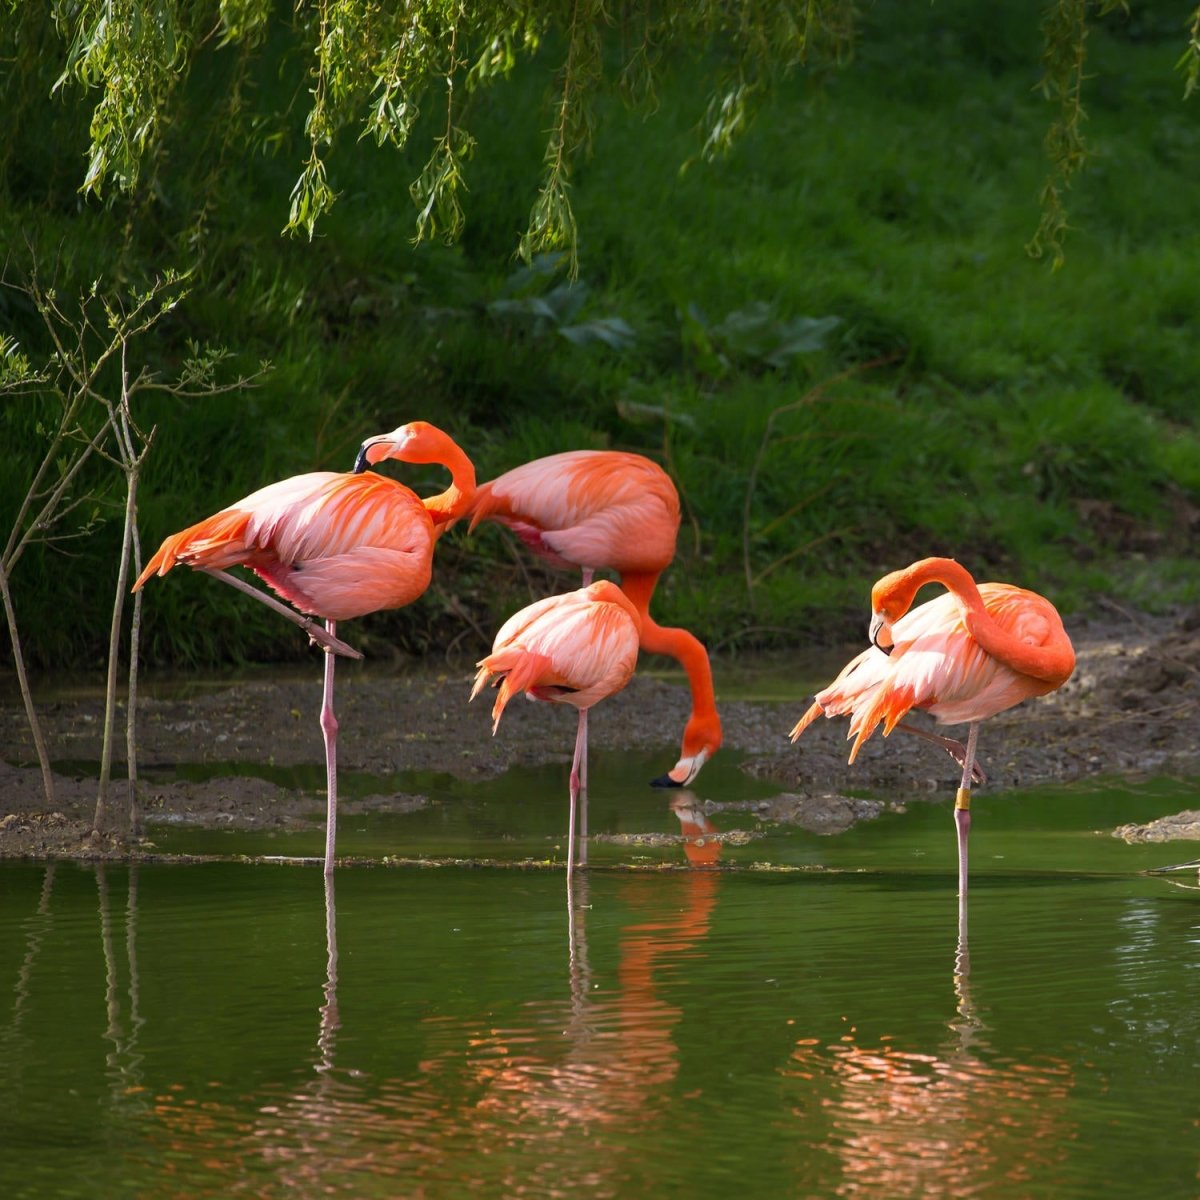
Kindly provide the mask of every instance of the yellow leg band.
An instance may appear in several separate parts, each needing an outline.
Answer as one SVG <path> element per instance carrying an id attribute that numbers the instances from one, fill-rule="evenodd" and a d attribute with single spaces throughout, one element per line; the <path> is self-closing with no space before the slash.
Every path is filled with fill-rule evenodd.
<path id="1" fill-rule="evenodd" d="M 970 810 L 971 792 L 969 788 L 963 788 L 959 787 L 956 795 L 955 808 L 958 810 Z"/>

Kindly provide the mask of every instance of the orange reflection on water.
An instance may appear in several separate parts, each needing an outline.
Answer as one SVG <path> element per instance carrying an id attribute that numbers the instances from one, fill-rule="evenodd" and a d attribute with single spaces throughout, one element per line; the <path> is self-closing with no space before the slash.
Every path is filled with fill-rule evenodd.
<path id="1" fill-rule="evenodd" d="M 659 996 L 659 975 L 666 964 L 689 952 L 707 935 L 719 884 L 717 875 L 690 874 L 670 879 L 631 877 L 622 880 L 618 899 L 639 910 L 653 904 L 658 913 L 623 929 L 614 989 L 597 989 L 589 961 L 585 926 L 586 892 L 577 913 L 569 1002 L 538 1012 L 537 1027 L 541 1032 L 479 1029 L 472 1032 L 467 1055 L 456 1043 L 422 1065 L 428 1074 L 468 1074 L 472 1085 L 483 1090 L 470 1104 L 475 1113 L 495 1116 L 494 1136 L 522 1141 L 559 1128 L 633 1125 L 655 1117 L 652 1097 L 674 1079 L 678 1070 L 678 1050 L 671 1035 L 682 1011 Z"/>
<path id="2" fill-rule="evenodd" d="M 970 1003 L 966 979 L 955 978 L 960 1000 L 957 1019 L 949 1024 L 953 1036 L 929 1052 L 894 1045 L 884 1037 L 876 1047 L 860 1045 L 852 1029 L 837 1042 L 822 1046 L 817 1039 L 800 1039 L 784 1072 L 812 1093 L 796 1102 L 795 1112 L 805 1122 L 824 1117 L 825 1148 L 837 1159 L 842 1174 L 836 1195 L 882 1197 L 967 1197 L 991 1190 L 1003 1179 L 1007 1194 L 1022 1195 L 1034 1180 L 1045 1188 L 1054 1166 L 1068 1157 L 1064 1144 L 1075 1136 L 1076 1123 L 1067 1116 L 1066 1105 L 1074 1080 L 1067 1063 L 1048 1057 L 1023 1063 L 989 1056 L 985 1029 Z"/>
<path id="3" fill-rule="evenodd" d="M 707 936 L 721 880 L 717 873 L 689 873 L 677 877 L 623 877 L 614 899 L 639 913 L 620 933 L 616 970 L 604 977 L 590 968 L 586 927 L 587 879 L 578 882 L 568 966 L 569 994 L 559 1001 L 530 1000 L 523 1020 L 504 1029 L 485 1017 L 432 1016 L 422 1021 L 428 1049 L 412 1077 L 383 1079 L 338 1068 L 336 1042 L 347 1021 L 336 1005 L 336 933 L 331 907 L 329 968 L 312 1071 L 306 1081 L 269 1103 L 255 1097 L 242 1107 L 214 1097 L 201 1100 L 167 1091 L 155 1098 L 162 1158 L 188 1164 L 177 1178 L 182 1196 L 356 1195 L 394 1179 L 393 1194 L 413 1197 L 445 1193 L 447 1187 L 505 1196 L 527 1193 L 534 1178 L 538 1195 L 610 1196 L 627 1190 L 636 1167 L 622 1153 L 628 1135 L 669 1116 L 664 1094 L 678 1073 L 678 1049 L 672 1036 L 682 1011 L 661 996 L 663 972 Z"/>
<path id="4" fill-rule="evenodd" d="M 721 855 L 721 844 L 717 836 L 717 830 L 692 793 L 684 790 L 675 796 L 670 805 L 671 810 L 679 820 L 685 855 L 690 865 L 694 867 L 714 866 L 719 860 Z"/>

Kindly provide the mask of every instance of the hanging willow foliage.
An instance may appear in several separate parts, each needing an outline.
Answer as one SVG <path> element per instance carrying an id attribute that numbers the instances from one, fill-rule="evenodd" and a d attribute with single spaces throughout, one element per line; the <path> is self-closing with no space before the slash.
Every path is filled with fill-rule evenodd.
<path id="1" fill-rule="evenodd" d="M 54 0 L 49 10 L 65 51 L 55 91 L 76 85 L 95 96 L 83 192 L 136 191 L 145 161 L 156 154 L 180 84 L 202 47 L 244 55 L 261 54 L 280 25 L 310 53 L 296 81 L 298 103 L 304 106 L 306 148 L 290 200 L 286 230 L 312 237 L 319 221 L 338 200 L 326 164 L 343 129 L 400 149 L 408 144 L 423 104 L 437 131 L 424 166 L 411 184 L 416 238 L 456 239 L 463 229 L 466 168 L 475 144 L 468 127 L 470 96 L 508 76 L 518 62 L 551 45 L 560 55 L 541 177 L 518 250 L 526 259 L 543 250 L 565 250 L 573 263 L 578 235 L 571 201 L 572 167 L 591 142 L 595 98 L 604 90 L 617 91 L 633 104 L 654 105 L 656 75 L 667 52 L 705 53 L 714 64 L 713 91 L 701 135 L 700 157 L 724 154 L 751 119 L 755 105 L 780 73 L 794 67 L 823 68 L 846 62 L 856 39 L 856 0 L 293 0 L 291 5 L 264 0 Z M 1085 158 L 1083 93 L 1088 22 L 1122 5 L 1122 0 L 1051 0 L 1043 26 L 1045 45 L 1042 90 L 1057 111 L 1045 142 L 1051 170 L 1042 194 L 1042 219 L 1028 250 L 1060 264 L 1067 223 L 1064 194 Z M 0 35 L 15 45 L 32 7 L 10 0 L 0 10 Z M 1181 65 L 1189 94 L 1200 80 L 1200 8 Z M 261 120 L 246 104 L 224 109 L 219 119 Z"/>
<path id="2" fill-rule="evenodd" d="M 854 0 L 745 0 L 734 4 L 711 0 L 433 0 L 294 0 L 290 7 L 264 0 L 56 0 L 50 11 L 66 52 L 55 91 L 74 84 L 95 95 L 84 193 L 135 192 L 143 166 L 156 154 L 177 88 L 201 48 L 231 48 L 240 55 L 261 51 L 281 22 L 310 54 L 297 82 L 307 146 L 292 190 L 285 229 L 312 237 L 321 218 L 338 201 L 327 163 L 337 138 L 344 129 L 391 147 L 406 148 L 423 107 L 437 129 L 425 163 L 409 189 L 416 209 L 415 238 L 454 241 L 463 230 L 466 168 L 475 144 L 467 123 L 471 94 L 507 77 L 519 61 L 552 44 L 560 53 L 543 167 L 519 250 L 526 259 L 548 249 L 565 250 L 574 265 L 578 232 L 571 202 L 572 166 L 591 144 L 595 98 L 610 84 L 632 103 L 654 104 L 654 75 L 667 49 L 709 53 L 726 68 L 717 78 L 703 146 L 706 156 L 726 151 L 774 74 L 795 64 L 844 58 L 853 42 Z M 257 114 L 225 107 L 220 116 L 253 126 Z"/>
<path id="3" fill-rule="evenodd" d="M 1043 95 L 1056 106 L 1057 113 L 1045 137 L 1045 150 L 1050 163 L 1050 174 L 1041 192 L 1041 215 L 1038 227 L 1026 250 L 1033 256 L 1039 258 L 1049 252 L 1055 270 L 1064 262 L 1063 242 L 1068 226 L 1064 195 L 1072 180 L 1087 158 L 1087 145 L 1083 132 L 1086 115 L 1083 102 L 1089 10 L 1099 17 L 1126 6 L 1125 0 L 1055 0 L 1044 17 L 1042 27 L 1044 37 L 1043 76 L 1040 85 Z"/>

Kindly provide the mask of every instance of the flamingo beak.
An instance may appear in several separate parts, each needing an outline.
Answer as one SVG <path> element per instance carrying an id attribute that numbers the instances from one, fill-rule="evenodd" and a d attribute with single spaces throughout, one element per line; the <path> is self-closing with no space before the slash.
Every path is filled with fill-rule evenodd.
<path id="1" fill-rule="evenodd" d="M 692 782 L 704 764 L 710 756 L 710 751 L 706 749 L 700 749 L 696 754 L 682 758 L 671 771 L 651 781 L 650 786 L 658 788 L 678 788 L 685 787 Z"/>
<path id="2" fill-rule="evenodd" d="M 411 424 L 398 428 L 387 434 L 371 437 L 362 443 L 355 461 L 354 473 L 362 473 L 368 466 L 376 464 L 386 459 L 401 457 L 401 452 L 415 440 L 415 432 Z M 404 461 L 427 461 L 423 459 L 407 459 Z"/>
<path id="3" fill-rule="evenodd" d="M 379 443 L 379 439 L 370 439 L 361 445 L 356 457 L 353 470 L 355 474 L 363 473 L 376 460 L 371 458 L 369 453 L 372 448 Z"/>
<path id="4" fill-rule="evenodd" d="M 869 629 L 869 639 L 874 646 L 885 654 L 890 656 L 894 648 L 887 622 L 883 614 L 877 612 L 872 618 Z"/>

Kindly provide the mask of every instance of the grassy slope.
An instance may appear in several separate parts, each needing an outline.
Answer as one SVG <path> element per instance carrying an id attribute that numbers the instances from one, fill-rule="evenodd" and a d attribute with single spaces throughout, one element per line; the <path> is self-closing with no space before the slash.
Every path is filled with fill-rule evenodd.
<path id="1" fill-rule="evenodd" d="M 292 160 L 218 159 L 225 207 L 209 221 L 205 271 L 179 318 L 147 351 L 169 363 L 186 335 L 275 360 L 276 372 L 253 396 L 161 408 L 161 440 L 146 480 L 142 527 L 149 542 L 266 481 L 302 469 L 347 465 L 358 437 L 418 416 L 443 424 L 472 452 L 483 478 L 535 455 L 578 445 L 623 445 L 668 458 L 685 496 L 687 519 L 676 566 L 661 588 L 660 619 L 686 623 L 726 648 L 837 636 L 860 624 L 872 578 L 925 553 L 951 553 L 985 577 L 1005 577 L 1044 589 L 1068 609 L 1087 605 L 1104 592 L 1147 606 L 1198 598 L 1190 527 L 1200 489 L 1200 441 L 1192 396 L 1200 249 L 1191 237 L 1197 119 L 1171 70 L 1180 42 L 1175 30 L 1093 35 L 1088 135 L 1097 153 L 1070 197 L 1074 223 L 1065 270 L 1054 274 L 1022 253 L 1035 224 L 1047 109 L 1032 90 L 1038 76 L 1037 5 L 1006 6 L 1004 16 L 965 2 L 920 8 L 875 5 L 857 62 L 816 93 L 802 77 L 785 83 L 726 161 L 681 172 L 703 104 L 699 69 L 684 67 L 663 84 L 652 119 L 605 103 L 594 152 L 576 177 L 586 300 L 577 319 L 620 314 L 638 334 L 627 349 L 570 345 L 550 323 L 488 311 L 503 291 L 539 161 L 540 81 L 533 74 L 476 101 L 468 235 L 459 250 L 410 247 L 409 162 L 370 148 L 343 147 L 334 163 L 342 200 L 313 246 L 278 239 Z M 475 643 L 455 605 L 464 605 L 484 632 L 528 595 L 523 574 L 495 532 L 447 538 L 435 591 L 409 612 L 364 620 L 362 636 L 420 651 Z M 295 638 L 203 578 L 157 582 L 146 625 L 152 661 L 203 662 L 295 652 Z M 48 664 L 98 661 L 115 530 L 97 533 L 73 560 L 32 561 L 18 584 L 34 655 Z M 175 256 L 172 220 L 195 207 L 196 180 L 185 172 L 161 180 L 168 204 L 148 207 L 120 264 L 121 214 L 42 212 L 28 183 L 4 227 L 40 226 L 42 242 L 65 239 L 81 279 Z M 768 334 L 803 316 L 840 318 L 826 351 L 771 368 L 748 339 L 721 335 L 727 314 L 765 304 Z M 212 161 L 211 148 L 189 146 L 184 120 L 173 133 L 173 162 Z M 0 438 L 14 455 L 29 432 L 8 414 Z M 768 414 L 788 406 L 764 445 Z M 6 510 L 17 481 L 0 480 Z"/>

